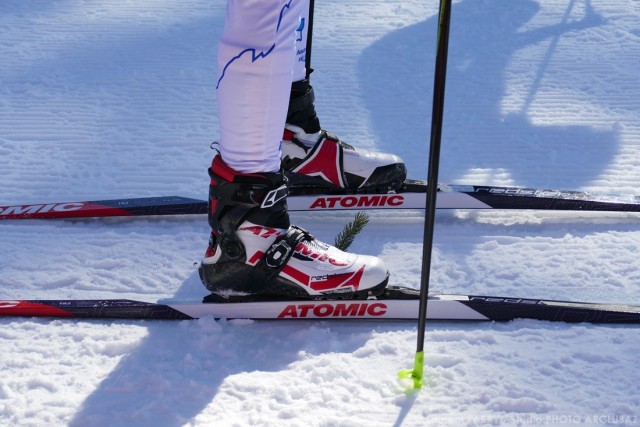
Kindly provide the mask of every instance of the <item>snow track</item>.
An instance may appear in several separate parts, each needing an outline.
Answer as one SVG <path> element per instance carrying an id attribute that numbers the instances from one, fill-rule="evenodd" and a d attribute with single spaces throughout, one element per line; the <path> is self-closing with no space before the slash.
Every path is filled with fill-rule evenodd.
<path id="1" fill-rule="evenodd" d="M 442 324 L 428 326 L 426 357 L 428 387 L 414 399 L 406 397 L 394 379 L 398 370 L 412 366 L 416 327 L 412 322 L 390 325 L 307 322 L 287 324 L 215 321 L 209 318 L 185 322 L 0 320 L 0 424 L 23 426 L 245 426 L 330 426 L 640 425 L 637 327 L 562 326 L 534 321 L 476 325 Z M 224 1 L 70 1 L 1 0 L 0 11 L 0 206 L 56 200 L 104 199 L 175 194 L 199 198 L 206 193 L 210 143 L 218 134 L 214 60 L 225 7 Z M 512 185 L 640 194 L 640 3 L 632 0 L 459 0 L 453 6 L 441 173 L 441 182 Z M 317 4 L 313 78 L 322 125 L 354 146 L 396 152 L 405 159 L 411 177 L 425 177 L 438 3 L 415 0 L 326 0 Z M 459 212 L 438 214 L 431 288 L 451 293 L 516 295 L 526 297 L 629 303 L 640 302 L 640 219 L 637 214 Z M 122 298 L 167 300 L 202 297 L 204 290 L 194 273 L 207 241 L 207 221 L 194 219 L 40 221 L 0 223 L 0 298 Z M 422 223 L 419 212 L 373 213 L 370 224 L 351 249 L 384 257 L 399 283 L 418 285 Z M 348 213 L 296 214 L 293 220 L 327 242 L 353 217 Z"/>

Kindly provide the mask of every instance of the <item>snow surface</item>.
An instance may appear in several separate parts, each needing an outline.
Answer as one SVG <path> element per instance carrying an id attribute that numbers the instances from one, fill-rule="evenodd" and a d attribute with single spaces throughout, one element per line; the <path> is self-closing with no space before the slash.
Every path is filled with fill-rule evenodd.
<path id="1" fill-rule="evenodd" d="M 408 397 L 396 380 L 397 370 L 413 367 L 417 327 L 413 322 L 386 323 L 217 321 L 209 318 L 177 322 L 8 319 L 0 319 L 0 424 L 10 426 L 415 426 L 640 425 L 639 339 L 637 327 L 570 325 L 524 320 L 505 323 L 429 323 L 426 340 L 426 387 L 418 394 Z M 206 197 L 211 142 L 218 135 L 215 56 L 226 2 L 221 1 L 135 0 L 1 0 L 0 5 L 0 205 L 166 195 Z M 518 185 L 640 194 L 640 2 L 636 0 L 464 0 L 454 1 L 440 182 Z M 415 0 L 326 0 L 317 2 L 313 79 L 323 125 L 357 147 L 395 152 L 405 158 L 411 177 L 425 178 L 438 1 Z M 638 303 L 640 222 L 637 214 L 604 214 L 458 211 L 438 213 L 431 287 L 447 292 L 629 303 Z M 200 298 L 205 294 L 195 270 L 207 242 L 206 218 L 185 218 L 7 222 L 0 224 L 0 299 L 117 297 L 168 301 Z M 370 224 L 351 249 L 383 257 L 391 269 L 393 283 L 419 287 L 422 212 L 373 213 Z M 294 221 L 329 242 L 353 214 L 294 214 Z"/>

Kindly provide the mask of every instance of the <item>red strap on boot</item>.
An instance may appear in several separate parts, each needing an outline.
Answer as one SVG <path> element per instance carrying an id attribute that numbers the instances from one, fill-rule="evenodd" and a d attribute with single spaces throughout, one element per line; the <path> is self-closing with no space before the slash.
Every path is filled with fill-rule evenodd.
<path id="1" fill-rule="evenodd" d="M 252 174 L 241 173 L 236 171 L 226 164 L 218 154 L 212 159 L 211 171 L 217 176 L 229 182 L 238 182 L 236 181 L 238 178 L 247 177 L 253 179 L 264 179 L 264 176 L 258 173 Z"/>

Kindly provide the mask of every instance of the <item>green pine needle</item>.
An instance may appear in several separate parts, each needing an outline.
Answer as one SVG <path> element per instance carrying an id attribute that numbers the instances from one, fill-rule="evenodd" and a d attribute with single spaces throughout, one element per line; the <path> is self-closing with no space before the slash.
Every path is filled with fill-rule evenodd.
<path id="1" fill-rule="evenodd" d="M 346 251 L 350 247 L 354 240 L 357 235 L 359 234 L 369 221 L 369 218 L 367 214 L 363 212 L 358 212 L 355 216 L 354 220 L 345 225 L 343 231 L 339 233 L 336 237 L 334 246 L 343 251 Z"/>

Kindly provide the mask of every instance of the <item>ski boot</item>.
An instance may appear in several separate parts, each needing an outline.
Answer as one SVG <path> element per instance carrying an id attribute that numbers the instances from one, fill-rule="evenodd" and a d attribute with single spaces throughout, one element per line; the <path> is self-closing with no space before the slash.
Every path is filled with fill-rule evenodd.
<path id="1" fill-rule="evenodd" d="M 406 167 L 400 158 L 392 154 L 380 153 L 358 150 L 342 141 L 336 136 L 321 129 L 319 120 L 314 107 L 314 92 L 308 80 L 293 82 L 288 113 L 282 143 L 282 164 L 292 190 L 304 192 L 305 189 L 333 193 L 356 192 L 385 192 L 398 190 L 403 184 L 406 177 Z"/>
<path id="2" fill-rule="evenodd" d="M 244 174 L 236 172 L 216 156 L 209 171 L 211 179 L 209 202 L 209 221 L 212 231 L 208 249 L 199 269 L 200 279 L 212 294 L 205 298 L 205 302 L 234 302 L 264 300 L 309 299 L 360 299 L 378 295 L 384 292 L 388 279 L 388 272 L 381 260 L 375 257 L 347 253 L 317 240 L 302 228 L 290 225 L 286 202 L 287 192 L 286 179 L 282 173 L 262 173 Z"/>

